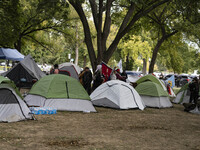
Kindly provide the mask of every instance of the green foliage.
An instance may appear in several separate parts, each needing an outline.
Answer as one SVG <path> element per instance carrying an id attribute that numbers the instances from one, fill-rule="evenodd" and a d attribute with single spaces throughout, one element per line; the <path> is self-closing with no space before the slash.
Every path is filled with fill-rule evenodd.
<path id="1" fill-rule="evenodd" d="M 146 59 L 149 58 L 151 52 L 151 48 L 148 42 L 149 41 L 143 41 L 141 36 L 134 36 L 134 35 L 130 37 L 129 40 L 125 41 L 122 43 L 121 43 L 119 47 L 123 50 L 122 52 L 124 56 L 127 56 L 129 54 L 133 59 L 137 59 L 139 56 Z"/>
<path id="2" fill-rule="evenodd" d="M 16 40 L 18 36 L 18 30 L 20 29 L 19 27 L 20 13 L 19 0 L 1 0 L 0 3 L 0 47 L 11 47 L 11 49 L 14 45 L 13 44 Z"/>
<path id="3" fill-rule="evenodd" d="M 38 45 L 39 41 L 38 40 L 34 38 L 34 34 L 36 34 L 36 32 L 44 30 L 50 32 L 49 30 L 61 30 L 64 24 L 66 25 L 66 22 L 68 14 L 68 3 L 60 2 L 60 0 L 55 0 L 51 1 L 47 0 L 28 0 L 30 1 L 24 0 L 9 0 L 5 1 L 1 1 L 2 4 L 0 8 L 0 14 L 1 18 L 3 18 L 2 22 L 0 25 L 0 46 L 6 46 L 13 47 L 15 46 L 20 52 L 21 48 L 21 45 L 27 40 L 31 40 L 32 42 L 36 42 Z"/>
<path id="4" fill-rule="evenodd" d="M 149 43 L 151 43 L 149 37 L 148 39 L 148 35 L 149 33 L 142 32 L 141 36 L 131 35 L 126 38 L 123 38 L 125 39 L 121 41 L 118 47 L 121 49 L 121 56 L 125 59 L 123 59 L 126 63 L 126 67 L 124 68 L 129 68 L 129 70 L 133 70 L 132 69 L 136 70 L 138 66 L 139 67 L 142 68 L 141 63 L 142 62 L 137 59 L 139 58 L 140 60 L 144 58 L 145 60 L 146 58 L 147 61 L 151 54 L 151 48 L 152 48 Z M 129 57 L 127 61 L 127 56 Z"/>

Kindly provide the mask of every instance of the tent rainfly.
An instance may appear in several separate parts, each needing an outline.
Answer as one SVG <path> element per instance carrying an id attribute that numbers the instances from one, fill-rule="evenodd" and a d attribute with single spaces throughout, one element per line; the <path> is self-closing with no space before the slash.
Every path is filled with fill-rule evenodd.
<path id="1" fill-rule="evenodd" d="M 25 59 L 21 61 L 11 69 L 8 71 L 2 74 L 3 76 L 7 77 L 13 81 L 14 81 L 17 86 L 23 81 L 23 82 L 28 83 L 32 86 L 33 82 L 33 80 L 38 80 L 44 76 L 45 76 L 45 73 L 41 71 L 41 70 L 37 65 L 34 60 L 31 56 L 32 55 L 28 55 L 24 58 Z"/>
<path id="2" fill-rule="evenodd" d="M 96 111 L 92 104 L 89 96 L 83 87 L 80 83 L 80 82 L 73 78 L 65 75 L 57 74 L 53 74 L 44 77 L 34 84 L 29 93 L 25 98 L 25 100 L 29 106 L 33 106 L 50 107 L 58 109 L 56 110 L 67 111 L 71 111 L 96 112 Z"/>
<path id="3" fill-rule="evenodd" d="M 24 55 L 23 55 L 15 49 L 5 48 L 0 48 L 0 59 L 10 60 L 15 61 L 20 61 L 24 59 Z"/>
<path id="4" fill-rule="evenodd" d="M 119 80 L 113 80 L 106 82 L 101 85 L 97 88 L 93 92 L 90 96 L 94 105 L 99 106 L 114 108 L 119 109 L 125 109 L 138 108 L 142 110 L 146 107 L 145 106 L 141 98 L 135 89 L 127 83 L 124 82 Z"/>

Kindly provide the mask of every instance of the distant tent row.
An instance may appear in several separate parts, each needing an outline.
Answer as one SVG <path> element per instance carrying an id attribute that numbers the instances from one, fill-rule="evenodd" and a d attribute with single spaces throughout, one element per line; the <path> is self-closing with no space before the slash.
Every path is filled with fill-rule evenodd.
<path id="1" fill-rule="evenodd" d="M 35 62 L 31 55 L 27 55 L 27 56 L 11 69 L 8 71 L 4 73 L 2 73 L 2 76 L 7 77 L 11 80 L 19 87 L 32 87 L 33 84 L 45 75 L 45 73 L 41 71 L 41 70 Z M 70 76 L 78 80 L 79 80 L 79 76 L 77 75 L 81 72 L 81 68 L 79 66 L 75 65 L 72 63 L 67 62 L 67 63 L 60 64 L 59 67 L 60 71 L 59 74 L 62 74 Z"/>

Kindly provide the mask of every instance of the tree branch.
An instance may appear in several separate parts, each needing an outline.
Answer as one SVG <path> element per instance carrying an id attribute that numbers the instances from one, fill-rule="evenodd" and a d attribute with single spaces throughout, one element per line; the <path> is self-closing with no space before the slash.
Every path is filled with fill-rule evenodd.
<path id="1" fill-rule="evenodd" d="M 22 34 L 22 36 L 25 36 L 34 32 L 39 31 L 45 30 L 48 29 L 52 29 L 56 27 L 60 27 L 58 26 L 45 26 L 47 27 L 37 28 L 39 29 L 34 29 L 28 32 Z"/>
<path id="2" fill-rule="evenodd" d="M 97 30 L 98 22 L 98 20 L 97 17 L 98 19 L 97 15 L 98 17 L 97 12 L 97 6 L 95 2 L 95 0 L 89 0 L 92 12 L 94 22 L 96 30 Z"/>
<path id="3" fill-rule="evenodd" d="M 150 7 L 145 10 L 137 11 L 139 12 L 135 14 L 127 26 L 126 26 L 120 30 L 118 32 L 114 40 L 106 52 L 105 55 L 108 58 L 104 58 L 107 59 L 112 56 L 112 55 L 114 51 L 117 47 L 118 44 L 120 40 L 125 34 L 129 32 L 131 28 L 137 20 L 138 20 L 143 16 L 144 16 L 159 6 L 167 2 L 172 1 L 170 0 L 164 0 L 160 1 L 154 4 Z"/>
<path id="4" fill-rule="evenodd" d="M 104 48 L 103 46 L 103 52 L 106 50 L 106 41 L 108 37 L 110 32 L 111 20 L 111 15 L 110 17 L 111 13 L 110 14 L 112 3 L 114 0 L 109 0 L 111 1 L 107 1 L 106 6 L 106 15 L 104 25 L 102 39 L 102 45 L 105 46 Z"/>
<path id="5" fill-rule="evenodd" d="M 131 3 L 131 4 L 125 17 L 124 18 L 123 22 L 122 23 L 118 32 L 119 33 L 121 33 L 126 27 L 131 17 L 132 16 L 135 9 L 134 8 L 134 3 Z"/>
<path id="6" fill-rule="evenodd" d="M 25 35 L 28 37 L 32 39 L 32 40 L 40 45 L 48 50 L 52 53 L 54 53 L 50 50 L 52 49 L 50 49 L 41 42 L 40 42 L 31 36 L 29 35 Z"/>

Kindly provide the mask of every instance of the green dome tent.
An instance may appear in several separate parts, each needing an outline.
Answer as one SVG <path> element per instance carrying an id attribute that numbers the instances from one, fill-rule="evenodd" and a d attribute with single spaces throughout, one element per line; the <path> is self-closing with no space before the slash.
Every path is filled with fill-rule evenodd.
<path id="1" fill-rule="evenodd" d="M 190 97 L 189 83 L 186 84 L 182 87 L 181 88 L 178 92 L 176 97 L 173 101 L 173 103 L 183 104 L 184 103 L 189 103 Z M 200 94 L 200 88 L 199 90 L 199 96 Z"/>
<path id="2" fill-rule="evenodd" d="M 0 77 L 0 122 L 14 122 L 29 119 L 33 119 L 33 117 L 30 113 L 30 110 L 21 98 L 21 96 L 19 92 L 14 83 L 10 80 L 1 76 Z"/>
<path id="3" fill-rule="evenodd" d="M 162 87 L 158 84 L 150 81 L 145 81 L 147 82 L 142 82 L 138 85 L 137 85 L 135 89 L 140 95 L 142 99 L 147 107 L 156 107 L 161 108 L 168 107 L 172 107 L 172 105 L 169 99 L 167 91 L 164 91 Z"/>
<path id="4" fill-rule="evenodd" d="M 164 90 L 165 91 L 167 91 L 165 84 L 160 80 L 156 77 L 150 74 L 149 74 L 147 75 L 146 75 L 142 77 L 136 81 L 137 85 L 138 85 L 143 82 L 150 81 L 156 83 L 161 86 Z"/>
<path id="5" fill-rule="evenodd" d="M 90 100 L 90 97 L 80 83 L 75 79 L 71 77 L 65 75 L 57 74 L 52 74 L 54 75 L 49 75 L 42 78 L 36 83 L 34 85 L 31 89 L 29 93 L 25 98 L 26 103 L 31 106 L 52 107 L 58 110 L 79 111 L 87 111 L 96 112 Z"/>

